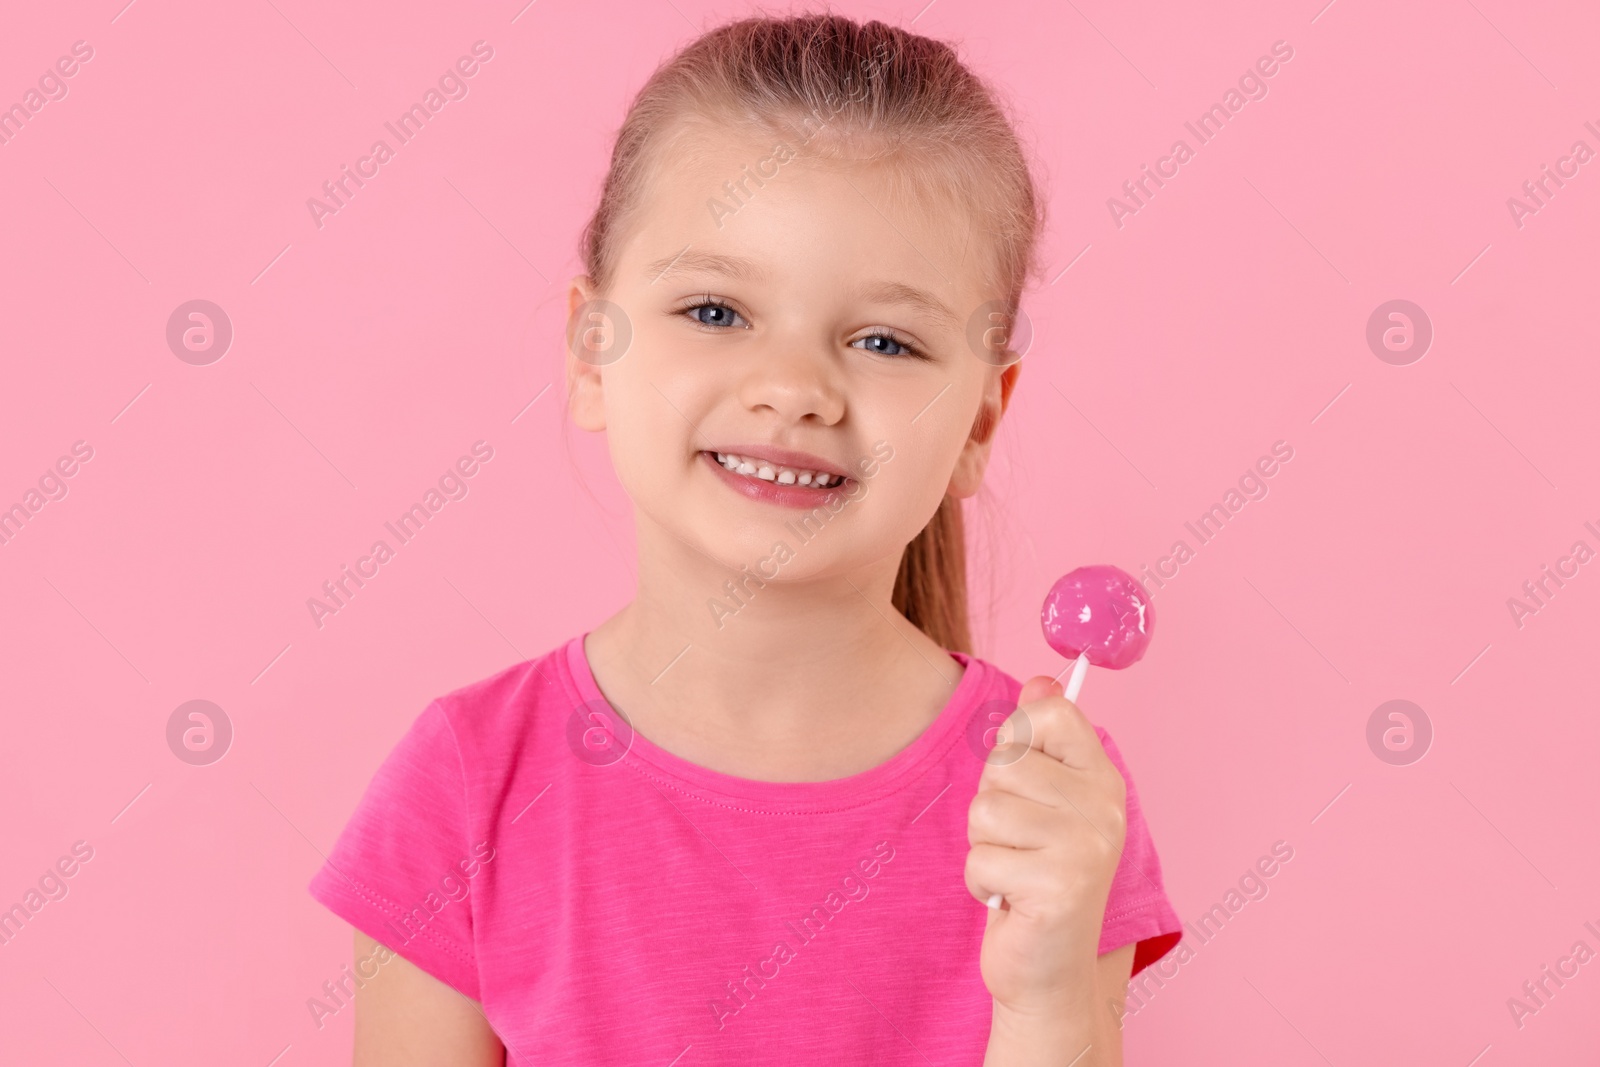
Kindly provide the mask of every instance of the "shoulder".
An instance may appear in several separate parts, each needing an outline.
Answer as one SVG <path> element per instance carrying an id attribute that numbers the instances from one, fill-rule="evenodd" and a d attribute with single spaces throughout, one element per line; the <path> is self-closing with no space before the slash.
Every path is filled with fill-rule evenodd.
<path id="1" fill-rule="evenodd" d="M 541 727 L 557 726 L 578 702 L 566 659 L 572 642 L 582 637 L 568 640 L 532 658 L 511 665 L 487 676 L 434 697 L 423 717 L 435 717 L 451 736 L 465 765 L 482 764 L 516 756 Z"/>
<path id="2" fill-rule="evenodd" d="M 980 703 L 995 700 L 1008 701 L 1015 704 L 1023 683 L 992 662 L 975 655 L 960 653 L 950 653 L 964 665 L 965 671 L 960 685 L 968 691 L 973 702 Z"/>

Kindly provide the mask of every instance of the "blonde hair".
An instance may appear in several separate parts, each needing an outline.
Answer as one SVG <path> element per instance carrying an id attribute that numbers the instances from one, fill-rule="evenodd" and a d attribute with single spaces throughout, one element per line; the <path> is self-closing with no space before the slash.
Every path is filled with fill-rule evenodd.
<path id="1" fill-rule="evenodd" d="M 1016 132 L 994 91 L 964 66 L 950 45 L 877 21 L 859 23 L 840 15 L 820 13 L 779 17 L 760 15 L 723 24 L 693 41 L 657 69 L 637 94 L 618 132 L 597 208 L 582 233 L 581 250 L 586 272 L 601 294 L 610 288 L 623 235 L 646 202 L 650 177 L 680 139 L 710 118 L 741 131 L 797 140 L 819 158 L 862 160 L 859 149 L 870 145 L 874 161 L 915 163 L 884 170 L 907 196 L 929 205 L 954 201 L 971 212 L 969 222 L 987 251 L 983 276 L 1013 321 L 1022 292 L 1035 271 L 1035 249 L 1045 212 Z M 960 501 L 947 495 L 926 527 L 906 546 L 891 601 L 906 618 L 946 649 L 973 654 L 968 615 L 964 524 Z"/>

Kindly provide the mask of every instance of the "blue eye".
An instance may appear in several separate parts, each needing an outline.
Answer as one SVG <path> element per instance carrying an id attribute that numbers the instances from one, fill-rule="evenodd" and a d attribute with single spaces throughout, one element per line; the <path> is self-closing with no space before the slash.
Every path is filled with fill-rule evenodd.
<path id="1" fill-rule="evenodd" d="M 737 312 L 725 305 L 709 299 L 704 299 L 682 310 L 700 325 L 712 327 L 730 327 L 734 325 L 734 321 L 740 318 Z M 703 311 L 714 312 L 712 316 L 701 316 Z"/>
<path id="2" fill-rule="evenodd" d="M 886 331 L 876 331 L 856 340 L 853 345 L 869 341 L 869 346 L 863 350 L 879 355 L 894 357 L 926 358 L 920 350 L 904 342 L 898 340 Z"/>

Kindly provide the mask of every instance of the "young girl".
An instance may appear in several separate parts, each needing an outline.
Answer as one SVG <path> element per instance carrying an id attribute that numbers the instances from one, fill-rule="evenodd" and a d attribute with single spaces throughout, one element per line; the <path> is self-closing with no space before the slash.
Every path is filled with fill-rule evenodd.
<path id="1" fill-rule="evenodd" d="M 1018 140 L 992 95 L 946 45 L 882 24 L 823 15 L 739 20 L 698 38 L 649 79 L 623 124 L 569 300 L 568 410 L 583 429 L 602 432 L 637 515 L 637 597 L 590 633 L 430 702 L 381 767 L 310 891 L 357 929 L 355 966 L 336 992 L 355 1002 L 357 1065 L 1043 1064 L 1120 1065 L 1120 1016 L 1128 979 L 1178 942 L 1180 925 L 1163 891 L 1159 863 L 1117 747 L 1043 676 L 1025 686 L 972 653 L 967 629 L 961 501 L 975 494 L 1021 365 L 1004 336 L 1030 274 L 1042 212 Z"/>

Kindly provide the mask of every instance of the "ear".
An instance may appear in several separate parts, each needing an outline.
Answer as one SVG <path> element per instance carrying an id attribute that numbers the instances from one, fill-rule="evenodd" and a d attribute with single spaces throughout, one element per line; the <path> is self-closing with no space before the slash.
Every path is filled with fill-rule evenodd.
<path id="1" fill-rule="evenodd" d="M 580 359 L 575 355 L 582 343 L 581 333 L 591 325 L 579 313 L 581 307 L 595 297 L 591 279 L 584 275 L 577 275 L 570 282 L 568 298 L 568 316 L 565 333 L 566 351 L 566 380 L 569 410 L 575 423 L 585 430 L 600 431 L 605 429 L 603 386 L 601 368 L 596 364 Z"/>
<path id="2" fill-rule="evenodd" d="M 952 473 L 948 494 L 959 499 L 974 496 L 980 487 L 995 436 L 1020 372 L 1021 361 L 1019 357 L 1005 367 L 986 371 L 985 387 L 973 428 L 958 458 Z"/>

